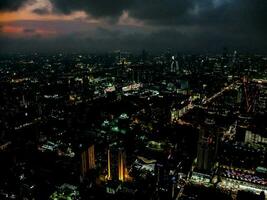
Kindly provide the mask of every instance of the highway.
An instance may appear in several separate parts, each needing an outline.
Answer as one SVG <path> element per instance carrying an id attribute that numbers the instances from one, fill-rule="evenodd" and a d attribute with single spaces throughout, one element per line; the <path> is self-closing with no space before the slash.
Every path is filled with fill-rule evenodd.
<path id="1" fill-rule="evenodd" d="M 225 87 L 220 91 L 215 94 L 207 99 L 203 102 L 203 105 L 205 105 L 211 102 L 218 97 L 222 95 L 225 91 L 229 90 L 234 89 L 238 82 L 239 81 L 235 81 L 235 82 Z"/>

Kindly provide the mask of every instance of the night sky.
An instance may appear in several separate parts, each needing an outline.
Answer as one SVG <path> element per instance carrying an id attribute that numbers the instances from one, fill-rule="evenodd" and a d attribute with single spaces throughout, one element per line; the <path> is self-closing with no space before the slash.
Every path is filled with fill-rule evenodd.
<path id="1" fill-rule="evenodd" d="M 236 49 L 241 52 L 262 53 L 267 53 L 267 0 L 49 0 L 0 0 L 0 52 L 55 52 L 59 51 L 72 52 L 78 51 L 97 52 L 113 51 L 118 49 L 139 52 L 144 49 L 154 52 L 162 52 L 169 48 L 181 52 L 221 52 L 223 48 Z"/>

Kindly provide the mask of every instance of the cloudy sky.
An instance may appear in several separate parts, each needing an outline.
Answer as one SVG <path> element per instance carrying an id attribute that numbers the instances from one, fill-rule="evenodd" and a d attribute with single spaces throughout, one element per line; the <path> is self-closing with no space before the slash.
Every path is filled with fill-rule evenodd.
<path id="1" fill-rule="evenodd" d="M 267 0 L 0 0 L 0 52 L 29 51 L 51 52 L 60 51 L 77 51 L 100 52 L 116 50 L 128 50 L 137 52 L 146 49 L 150 51 L 158 52 L 170 49 L 181 52 L 221 52 L 223 48 L 236 49 L 242 52 L 248 52 L 267 53 Z"/>

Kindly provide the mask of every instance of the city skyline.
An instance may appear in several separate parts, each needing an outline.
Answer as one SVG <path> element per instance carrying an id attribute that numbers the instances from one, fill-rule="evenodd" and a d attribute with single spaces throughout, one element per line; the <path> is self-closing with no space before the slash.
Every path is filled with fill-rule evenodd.
<path id="1" fill-rule="evenodd" d="M 0 164 L 0 200 L 59 200 L 63 199 L 74 200 L 102 199 L 107 200 L 205 200 L 209 199 L 224 200 L 265 200 L 267 195 L 267 47 L 266 34 L 267 0 L 47 0 L 0 0 Z"/>

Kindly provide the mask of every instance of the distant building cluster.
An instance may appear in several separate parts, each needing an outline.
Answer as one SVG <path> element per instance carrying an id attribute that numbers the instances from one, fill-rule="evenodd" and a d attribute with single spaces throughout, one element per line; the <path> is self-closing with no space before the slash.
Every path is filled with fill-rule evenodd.
<path id="1" fill-rule="evenodd" d="M 0 125 L 0 199 L 56 200 L 61 199 L 79 200 L 88 199 L 140 199 L 163 200 L 241 199 L 245 196 L 254 199 L 264 200 L 267 194 L 267 128 L 266 124 L 267 114 L 267 57 L 260 55 L 242 55 L 237 52 L 231 53 L 225 52 L 221 55 L 185 55 L 169 51 L 155 56 L 144 51 L 139 55 L 120 51 L 102 54 L 12 54 L 0 57 Z"/>

